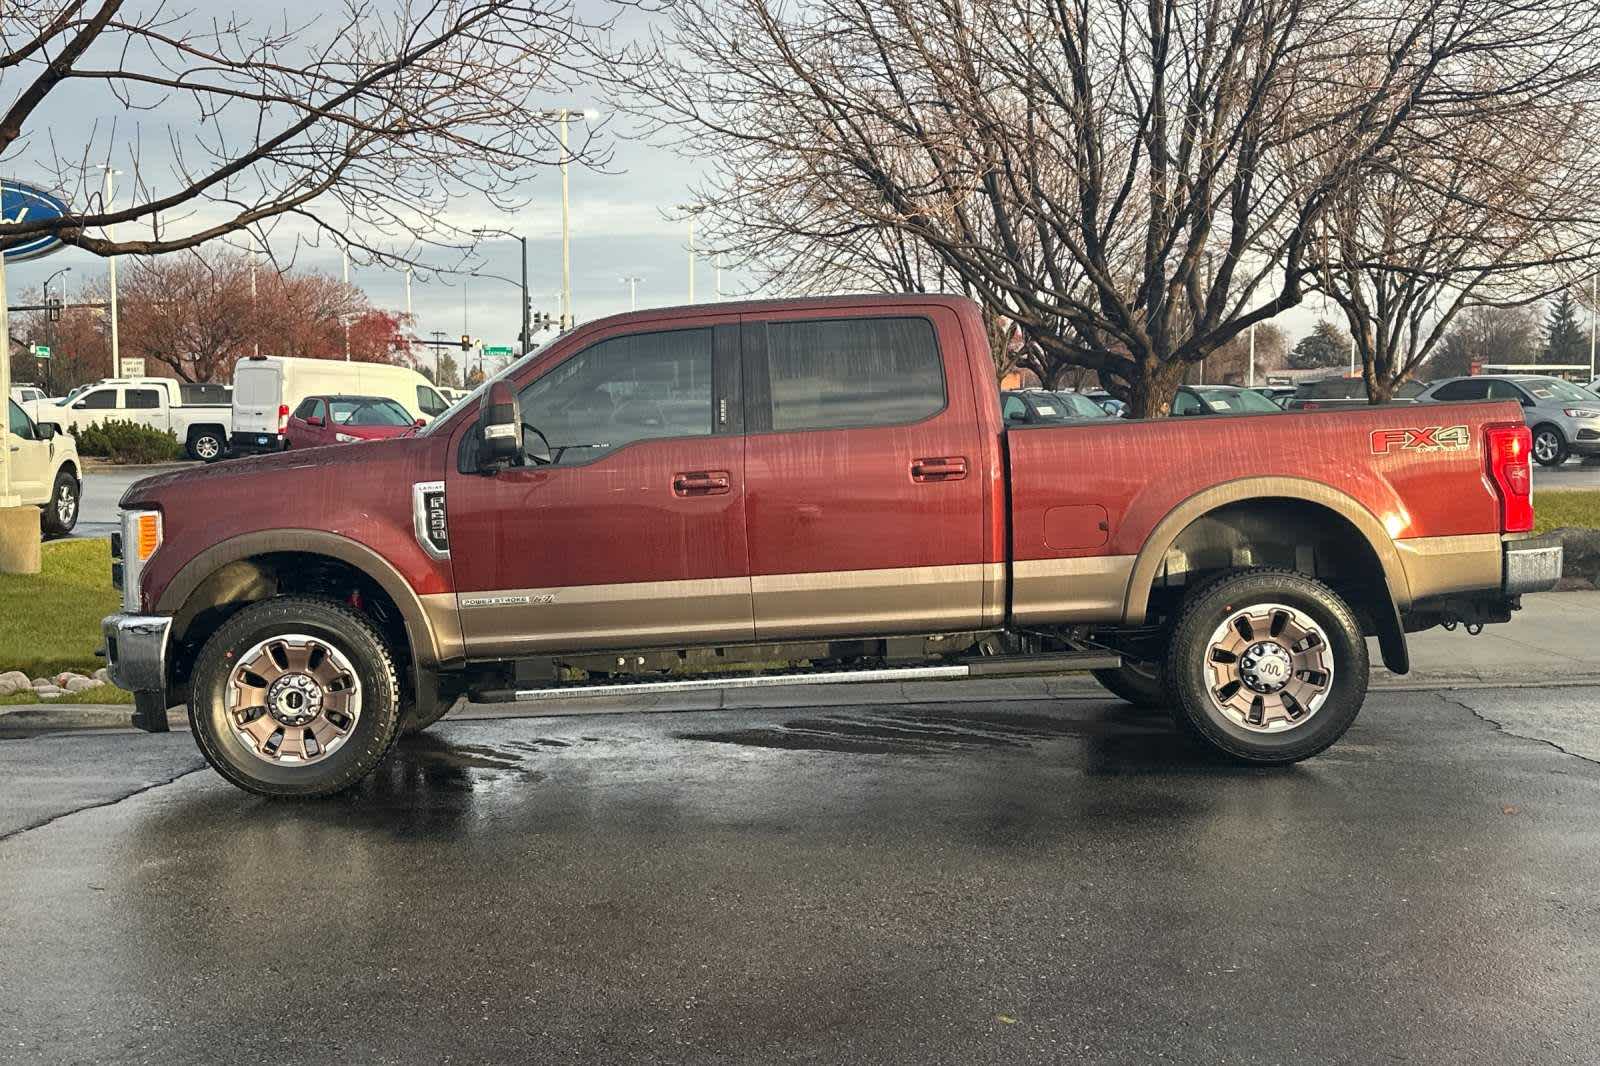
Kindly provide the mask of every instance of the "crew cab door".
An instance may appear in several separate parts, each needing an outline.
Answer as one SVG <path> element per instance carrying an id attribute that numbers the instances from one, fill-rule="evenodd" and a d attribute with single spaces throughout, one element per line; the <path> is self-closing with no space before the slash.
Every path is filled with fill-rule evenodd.
<path id="1" fill-rule="evenodd" d="M 984 562 L 986 503 L 984 454 L 959 320 L 949 308 L 932 306 L 909 312 L 842 318 L 838 309 L 750 315 L 744 321 L 749 535 L 756 637 L 766 639 L 932 632 L 978 628 L 985 613 L 985 583 L 1003 580 L 1002 565 Z"/>
<path id="2" fill-rule="evenodd" d="M 164 391 L 155 387 L 129 386 L 123 390 L 123 410 L 118 416 L 140 425 L 164 431 L 172 428 Z"/>
<path id="3" fill-rule="evenodd" d="M 734 315 L 669 319 L 653 326 L 619 325 L 597 333 L 570 352 L 554 354 L 517 381 L 525 446 L 544 460 L 480 475 L 464 457 L 447 476 L 448 527 L 461 626 L 468 657 L 513 656 L 541 652 L 749 641 L 753 632 L 745 525 L 745 462 L 739 415 L 738 323 Z M 458 454 L 468 458 L 474 451 L 469 427 Z"/>
<path id="4" fill-rule="evenodd" d="M 46 482 L 51 476 L 51 456 L 49 442 L 40 439 L 33 423 L 15 401 L 8 398 L 8 422 L 5 444 L 8 450 L 11 491 L 19 495 L 24 504 L 37 504 L 48 500 L 52 486 Z"/>

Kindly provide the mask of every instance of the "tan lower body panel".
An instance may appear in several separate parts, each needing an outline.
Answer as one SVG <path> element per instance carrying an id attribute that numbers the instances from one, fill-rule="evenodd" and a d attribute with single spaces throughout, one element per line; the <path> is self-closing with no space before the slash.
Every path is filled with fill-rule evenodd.
<path id="1" fill-rule="evenodd" d="M 419 596 L 423 613 L 434 635 L 434 640 L 439 662 L 445 664 L 454 663 L 464 658 L 466 649 L 462 634 L 456 594 L 452 593 L 438 593 Z"/>
<path id="2" fill-rule="evenodd" d="M 526 589 L 461 594 L 456 598 L 467 651 L 476 658 L 556 651 L 750 642 L 753 638 L 749 578 L 739 577 Z"/>
<path id="3" fill-rule="evenodd" d="M 1414 602 L 1459 592 L 1501 588 L 1503 560 L 1501 537 L 1497 534 L 1469 535 L 1406 539 L 1395 542 Z"/>
<path id="4" fill-rule="evenodd" d="M 900 633 L 924 633 L 985 628 L 984 592 L 995 564 L 974 564 L 755 576 L 752 580 L 756 634 L 759 640 L 833 636 L 869 636 Z"/>
<path id="5" fill-rule="evenodd" d="M 1012 617 L 1020 623 L 1042 623 L 1121 622 L 1129 581 L 1137 556 L 1124 555 L 1020 561 L 1013 564 Z"/>

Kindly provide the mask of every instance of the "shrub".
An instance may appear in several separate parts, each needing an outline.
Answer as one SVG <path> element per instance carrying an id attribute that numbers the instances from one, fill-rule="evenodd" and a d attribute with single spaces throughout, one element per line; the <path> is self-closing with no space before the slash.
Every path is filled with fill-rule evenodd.
<path id="1" fill-rule="evenodd" d="M 163 431 L 122 420 L 109 420 L 104 423 L 91 423 L 76 434 L 77 449 L 81 455 L 104 458 L 113 462 L 139 464 L 173 461 L 184 457 L 184 448 L 170 431 Z"/>

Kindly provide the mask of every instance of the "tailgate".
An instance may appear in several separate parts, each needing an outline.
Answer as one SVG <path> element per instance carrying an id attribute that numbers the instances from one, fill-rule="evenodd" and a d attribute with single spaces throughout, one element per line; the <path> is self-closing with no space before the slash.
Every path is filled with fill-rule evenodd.
<path id="1" fill-rule="evenodd" d="M 276 434 L 278 427 L 278 409 L 281 402 L 281 369 L 275 365 L 252 365 L 242 362 L 235 371 L 232 413 L 232 431 L 239 433 L 261 433 Z"/>

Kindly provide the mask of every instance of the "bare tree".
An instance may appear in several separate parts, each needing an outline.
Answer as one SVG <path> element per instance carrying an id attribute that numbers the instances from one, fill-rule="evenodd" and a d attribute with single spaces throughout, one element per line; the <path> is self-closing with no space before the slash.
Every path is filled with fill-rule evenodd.
<path id="1" fill-rule="evenodd" d="M 300 25 L 225 11 L 180 11 L 164 3 L 133 4 L 118 0 L 9 0 L 0 25 L 0 155 L 10 168 L 50 179 L 71 208 L 66 220 L 0 220 L 0 247 L 48 232 L 98 255 L 167 253 L 250 230 L 259 236 L 277 220 L 295 219 L 368 257 L 408 257 L 420 242 L 461 246 L 472 240 L 440 217 L 457 196 L 475 192 L 500 207 L 513 205 L 519 183 L 560 151 L 538 105 L 603 56 L 596 43 L 605 25 L 577 18 L 567 0 L 344 0 Z M 61 118 L 119 109 L 150 113 L 159 135 L 145 121 L 81 128 Z M 104 201 L 98 164 L 114 160 L 128 172 L 113 208 Z M 123 226 L 114 238 L 104 227 Z"/>
<path id="2" fill-rule="evenodd" d="M 1489 105 L 1467 116 L 1412 124 L 1385 153 L 1364 166 L 1361 180 L 1343 188 L 1322 218 L 1316 254 L 1317 285 L 1343 309 L 1360 353 L 1369 400 L 1383 403 L 1420 368 L 1446 338 L 1459 315 L 1474 309 L 1532 302 L 1563 288 L 1600 255 L 1600 165 L 1593 160 L 1593 147 L 1600 123 L 1590 102 L 1563 91 L 1522 106 Z"/>
<path id="3" fill-rule="evenodd" d="M 925 246 L 988 308 L 1015 321 L 1044 358 L 1090 367 L 1140 415 L 1163 413 L 1183 372 L 1252 325 L 1299 303 L 1315 267 L 1312 255 L 1321 217 L 1409 123 L 1473 107 L 1477 101 L 1535 97 L 1591 74 L 1600 15 L 1589 0 L 1460 0 L 1446 7 L 1424 0 L 930 0 L 825 0 L 797 7 L 774 0 L 681 0 L 659 52 L 629 87 L 634 105 L 659 134 L 709 162 L 712 174 L 697 196 L 718 245 L 785 257 L 798 246 L 815 263 L 850 251 L 862 231 L 892 229 Z M 1484 53 L 1495 55 L 1492 85 L 1459 76 Z"/>
<path id="4" fill-rule="evenodd" d="M 1498 307 L 1482 306 L 1468 309 L 1458 315 L 1443 341 L 1424 365 L 1425 372 L 1435 378 L 1470 374 L 1474 363 L 1522 364 L 1535 362 L 1538 356 L 1541 323 L 1537 310 L 1531 306 Z"/>

